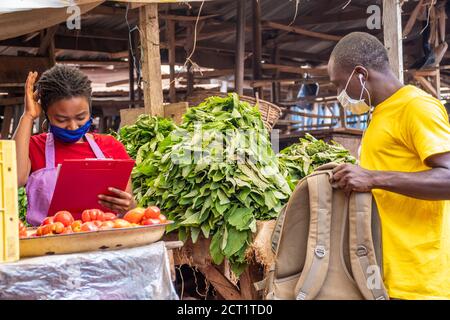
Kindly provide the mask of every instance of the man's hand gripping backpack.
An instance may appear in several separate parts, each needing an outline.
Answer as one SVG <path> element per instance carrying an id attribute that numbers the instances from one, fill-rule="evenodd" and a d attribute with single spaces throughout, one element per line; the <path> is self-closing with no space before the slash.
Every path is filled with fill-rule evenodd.
<path id="1" fill-rule="evenodd" d="M 388 298 L 382 279 L 381 262 L 381 236 L 377 209 L 371 193 L 353 193 L 348 198 L 342 190 L 333 188 L 330 182 L 332 170 L 337 164 L 328 164 L 319 168 L 313 173 L 299 182 L 286 206 L 279 216 L 272 238 L 272 248 L 277 256 L 268 278 L 254 285 L 259 289 L 265 289 L 265 299 L 293 299 L 302 300 L 325 299 L 372 299 L 383 300 Z"/>

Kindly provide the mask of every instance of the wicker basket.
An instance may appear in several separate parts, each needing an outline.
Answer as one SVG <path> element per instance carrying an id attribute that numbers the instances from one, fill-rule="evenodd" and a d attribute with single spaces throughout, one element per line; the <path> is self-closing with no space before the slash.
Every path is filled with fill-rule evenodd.
<path id="1" fill-rule="evenodd" d="M 263 100 L 252 97 L 246 96 L 239 96 L 240 100 L 244 101 L 257 106 L 261 114 L 262 119 L 266 127 L 270 132 L 280 117 L 281 115 L 281 109 L 273 103 Z M 203 102 L 207 98 L 212 96 L 227 97 L 229 94 L 216 91 L 208 91 L 196 91 L 190 96 L 186 98 L 186 100 L 190 106 L 195 106 Z"/>

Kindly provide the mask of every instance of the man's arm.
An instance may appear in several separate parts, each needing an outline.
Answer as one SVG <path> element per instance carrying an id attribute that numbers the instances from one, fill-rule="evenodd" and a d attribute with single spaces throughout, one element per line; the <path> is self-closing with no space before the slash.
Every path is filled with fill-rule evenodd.
<path id="1" fill-rule="evenodd" d="M 362 192 L 367 192 L 373 189 L 381 189 L 424 200 L 450 200 L 450 152 L 433 155 L 427 158 L 424 162 L 432 169 L 424 171 L 416 172 L 374 171 L 364 169 L 356 165 L 346 164 L 342 164 L 334 169 L 333 181 L 348 194 L 353 191 Z"/>

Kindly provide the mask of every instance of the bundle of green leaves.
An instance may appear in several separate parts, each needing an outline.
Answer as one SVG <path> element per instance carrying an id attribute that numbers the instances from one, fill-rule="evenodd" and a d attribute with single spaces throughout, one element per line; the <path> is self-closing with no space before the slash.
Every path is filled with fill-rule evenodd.
<path id="1" fill-rule="evenodd" d="M 350 154 L 350 152 L 341 145 L 333 141 L 329 144 L 328 144 L 322 140 L 315 139 L 311 134 L 306 134 L 304 138 L 300 138 L 299 142 L 291 145 L 283 150 L 277 155 L 280 167 L 292 190 L 294 189 L 299 180 L 312 173 L 315 169 L 321 165 L 332 162 L 339 163 L 355 163 L 356 159 Z"/>
<path id="2" fill-rule="evenodd" d="M 19 216 L 20 220 L 22 220 L 25 224 L 26 222 L 26 218 L 27 206 L 28 202 L 27 201 L 27 197 L 26 192 L 24 187 L 22 187 L 18 189 L 18 198 Z"/>
<path id="3" fill-rule="evenodd" d="M 195 243 L 201 233 L 206 238 L 212 237 L 210 248 L 211 257 L 216 264 L 220 264 L 226 256 L 229 260 L 233 271 L 238 275 L 246 268 L 246 251 L 256 229 L 256 220 L 264 220 L 276 218 L 291 192 L 288 183 L 279 170 L 277 158 L 272 149 L 270 139 L 257 108 L 239 100 L 237 94 L 231 94 L 226 98 L 210 97 L 198 106 L 190 108 L 184 116 L 182 125 L 170 133 L 151 153 L 141 147 L 137 153 L 138 164 L 133 173 L 136 198 L 142 206 L 158 205 L 175 223 L 170 230 L 177 229 L 181 240 L 191 237 Z"/>
<path id="4" fill-rule="evenodd" d="M 138 155 L 138 150 L 146 144 L 146 150 L 150 151 L 156 149 L 157 144 L 172 132 L 176 127 L 172 120 L 170 119 L 146 115 L 140 115 L 137 120 L 133 125 L 125 126 L 120 129 L 117 134 L 113 134 L 125 147 L 128 154 L 134 159 L 136 159 Z"/>

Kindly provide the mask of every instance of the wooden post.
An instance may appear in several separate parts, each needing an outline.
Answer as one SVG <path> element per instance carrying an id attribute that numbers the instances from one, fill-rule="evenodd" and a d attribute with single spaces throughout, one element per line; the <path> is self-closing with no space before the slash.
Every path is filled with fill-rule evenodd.
<path id="1" fill-rule="evenodd" d="M 186 29 L 186 40 L 185 47 L 186 57 L 189 57 L 193 48 L 194 34 L 194 32 L 192 24 L 189 24 Z M 194 68 L 190 60 L 186 65 L 187 71 L 187 96 L 191 96 L 194 90 L 194 76 L 192 68 Z"/>
<path id="2" fill-rule="evenodd" d="M 384 39 L 384 44 L 388 51 L 389 60 L 394 73 L 402 83 L 404 82 L 403 71 L 403 60 L 402 37 L 401 8 L 400 0 L 383 0 L 383 17 Z"/>
<path id="3" fill-rule="evenodd" d="M 4 113 L 3 120 L 0 137 L 2 139 L 9 139 L 9 136 L 11 124 L 13 119 L 14 111 L 14 107 L 12 106 L 5 106 L 4 109 Z"/>
<path id="4" fill-rule="evenodd" d="M 167 25 L 166 30 L 166 36 L 168 44 L 168 56 L 170 68 L 170 79 L 169 98 L 171 103 L 175 103 L 177 99 L 176 98 L 175 75 L 175 63 L 176 57 L 175 34 L 175 21 L 169 19 L 165 21 Z"/>
<path id="5" fill-rule="evenodd" d="M 272 103 L 276 103 L 280 100 L 281 84 L 280 82 L 273 82 L 272 85 Z M 275 46 L 273 50 L 272 59 L 273 64 L 279 65 L 278 64 L 280 63 L 280 59 L 279 50 L 277 46 Z M 280 73 L 279 69 L 277 69 L 274 76 L 274 79 L 278 79 L 280 74 Z"/>
<path id="6" fill-rule="evenodd" d="M 237 10 L 237 18 L 236 41 L 236 50 L 235 83 L 235 92 L 240 95 L 243 95 L 244 76 L 244 72 L 245 66 L 244 67 L 245 59 L 245 37 L 246 15 L 245 10 L 246 0 L 236 0 Z"/>
<path id="7" fill-rule="evenodd" d="M 142 51 L 143 55 L 142 60 L 143 85 L 145 109 L 146 114 L 164 116 L 162 83 L 161 74 L 161 65 L 159 35 L 158 8 L 158 4 L 148 4 L 139 8 L 140 12 L 140 19 L 141 41 Z"/>
<path id="8" fill-rule="evenodd" d="M 436 68 L 436 74 L 435 83 L 437 98 L 440 99 L 441 99 L 441 86 L 440 71 L 439 64 Z"/>
<path id="9" fill-rule="evenodd" d="M 135 80 L 134 69 L 134 65 L 133 50 L 132 45 L 130 45 L 129 52 L 128 63 L 129 61 L 129 98 L 131 102 L 129 107 L 134 109 L 135 93 L 135 83 L 134 78 Z"/>
<path id="10" fill-rule="evenodd" d="M 253 26 L 252 30 L 253 34 L 253 42 L 252 40 L 253 48 L 253 80 L 260 80 L 262 77 L 262 68 L 261 64 L 262 58 L 262 49 L 261 16 L 261 9 L 259 0 L 252 0 L 253 16 Z M 262 91 L 263 93 L 263 87 L 253 89 L 255 90 L 255 94 L 258 93 L 259 97 L 263 98 Z"/>

